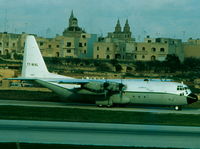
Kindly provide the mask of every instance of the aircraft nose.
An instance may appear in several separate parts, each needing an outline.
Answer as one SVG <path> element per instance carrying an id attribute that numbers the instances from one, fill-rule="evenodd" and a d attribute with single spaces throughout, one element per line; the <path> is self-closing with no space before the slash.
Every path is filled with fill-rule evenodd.
<path id="1" fill-rule="evenodd" d="M 190 104 L 198 101 L 198 97 L 194 94 L 192 93 L 187 96 L 187 100 L 188 104 Z"/>

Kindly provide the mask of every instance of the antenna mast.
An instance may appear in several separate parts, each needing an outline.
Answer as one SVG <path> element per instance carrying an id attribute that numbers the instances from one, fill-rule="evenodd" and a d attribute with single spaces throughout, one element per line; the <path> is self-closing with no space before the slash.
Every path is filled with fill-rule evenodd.
<path id="1" fill-rule="evenodd" d="M 7 32 L 7 20 L 8 22 L 7 17 L 7 9 L 5 9 L 5 13 L 4 24 L 4 32 Z"/>

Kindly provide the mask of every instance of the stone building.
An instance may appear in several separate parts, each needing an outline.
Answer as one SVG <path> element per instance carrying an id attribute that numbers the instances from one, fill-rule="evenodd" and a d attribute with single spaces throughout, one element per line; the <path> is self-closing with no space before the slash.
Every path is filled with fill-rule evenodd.
<path id="1" fill-rule="evenodd" d="M 116 59 L 120 60 L 137 61 L 154 61 L 152 60 L 164 61 L 166 58 L 168 54 L 173 54 L 179 57 L 180 61 L 183 62 L 184 60 L 184 54 L 182 41 L 180 39 L 162 38 L 150 38 L 148 35 L 144 40 L 144 42 L 136 42 L 134 38 L 132 38 L 132 32 L 130 31 L 130 27 L 127 19 L 123 29 L 123 31 L 120 24 L 120 23 L 119 19 L 115 27 L 115 31 L 111 33 L 110 34 L 109 32 L 107 37 L 103 38 L 94 44 L 94 50 L 93 58 L 96 59 Z"/>
<path id="2" fill-rule="evenodd" d="M 4 32 L 2 33 L 0 33 L 0 55 L 10 55 L 16 53 L 20 53 L 21 51 L 21 47 L 25 45 L 23 44 L 25 43 L 21 42 L 21 40 L 23 36 L 23 34 L 15 34 Z"/>
<path id="3" fill-rule="evenodd" d="M 187 39 L 189 40 L 183 44 L 184 52 L 184 57 L 187 58 L 193 57 L 194 58 L 200 58 L 200 39 L 195 39 L 189 38 L 191 39 Z"/>
<path id="4" fill-rule="evenodd" d="M 39 37 L 36 35 L 34 35 L 35 37 L 42 54 L 45 57 L 57 57 L 78 58 L 93 58 L 93 43 L 97 41 L 97 35 L 95 34 L 87 34 L 83 29 L 78 26 L 78 20 L 75 16 L 74 18 L 73 10 L 69 19 L 69 26 L 63 31 L 63 35 L 59 35 L 54 38 L 47 38 Z M 7 32 L 3 33 L 0 33 L 0 55 L 13 55 L 14 53 L 21 54 L 23 53 L 25 40 L 27 34 L 24 33 L 20 34 L 5 33 Z"/>
<path id="5" fill-rule="evenodd" d="M 78 20 L 74 15 L 73 10 L 69 19 L 68 27 L 64 30 L 63 35 L 62 37 L 56 37 L 60 39 L 61 39 L 62 48 L 61 51 L 61 57 L 65 57 L 82 58 L 92 58 L 93 54 L 93 44 L 96 40 L 97 42 L 97 35 L 93 34 L 87 34 L 82 28 L 78 26 Z"/>
<path id="6" fill-rule="evenodd" d="M 114 32 L 112 32 L 108 33 L 108 36 L 104 38 L 100 38 L 98 42 L 94 43 L 93 56 L 94 59 L 114 59 L 125 60 L 129 60 L 133 58 L 133 52 L 135 40 L 136 39 L 132 38 L 132 33 L 127 19 L 123 29 L 124 30 L 122 30 L 119 19 L 118 19 Z"/>
<path id="7" fill-rule="evenodd" d="M 48 57 L 64 57 L 68 58 L 95 59 L 114 59 L 130 61 L 151 61 L 153 60 L 164 61 L 168 54 L 174 54 L 179 57 L 180 61 L 184 61 L 184 57 L 193 57 L 200 58 L 200 39 L 189 39 L 186 43 L 182 43 L 181 39 L 161 38 L 151 38 L 148 35 L 144 40 L 144 42 L 136 42 L 132 35 L 131 28 L 127 19 L 123 27 L 121 27 L 120 19 L 118 19 L 113 32 L 109 32 L 106 38 L 102 37 L 98 39 L 96 34 L 89 34 L 84 31 L 78 24 L 78 20 L 72 11 L 68 21 L 68 26 L 64 30 L 62 35 L 59 35 L 54 38 L 46 38 L 35 36 L 43 56 Z M 25 33 L 19 34 L 14 34 L 5 32 L 0 34 L 0 55 L 10 55 L 12 58 L 15 53 L 22 54 L 23 52 L 26 34 Z"/>
<path id="8" fill-rule="evenodd" d="M 147 38 L 144 39 L 144 42 L 137 42 L 135 47 L 134 54 L 134 60 L 137 61 L 150 61 L 154 60 L 163 61 L 165 60 L 168 54 L 173 54 L 179 57 L 179 59 L 182 63 L 184 60 L 184 53 L 182 43 L 182 41 L 178 39 L 164 38 L 150 38 L 148 35 Z"/>
<path id="9" fill-rule="evenodd" d="M 43 56 L 48 57 L 60 57 L 60 41 L 55 38 L 50 38 L 36 37 L 36 40 Z"/>
<path id="10" fill-rule="evenodd" d="M 36 37 L 39 47 L 41 50 L 43 56 L 50 57 L 57 57 L 76 58 L 92 58 L 93 54 L 93 44 L 97 39 L 97 35 L 93 34 L 87 34 L 82 28 L 78 26 L 78 20 L 74 15 L 73 11 L 72 11 L 70 16 L 67 28 L 63 31 L 63 35 L 59 35 L 54 38 L 48 38 Z"/>
<path id="11" fill-rule="evenodd" d="M 114 42 L 116 39 L 118 43 L 120 41 L 124 42 L 128 42 L 135 41 L 135 39 L 131 37 L 132 35 L 132 31 L 131 33 L 130 27 L 128 21 L 128 19 L 127 19 L 125 24 L 123 30 L 122 30 L 119 19 L 118 19 L 117 23 L 115 27 L 115 31 L 113 32 L 108 33 L 108 34 L 107 38 L 111 38 Z"/>
<path id="12" fill-rule="evenodd" d="M 94 53 L 93 58 L 96 59 L 115 59 L 115 53 L 116 47 L 115 43 L 109 42 L 96 42 L 94 45 L 94 49 L 93 47 L 94 52 L 93 55 Z"/>
<path id="13" fill-rule="evenodd" d="M 68 27 L 63 31 L 63 36 L 67 37 L 71 37 L 80 38 L 81 36 L 81 34 L 86 33 L 83 29 L 78 26 L 78 20 L 74 15 L 73 11 L 72 10 L 71 15 L 69 19 Z"/>

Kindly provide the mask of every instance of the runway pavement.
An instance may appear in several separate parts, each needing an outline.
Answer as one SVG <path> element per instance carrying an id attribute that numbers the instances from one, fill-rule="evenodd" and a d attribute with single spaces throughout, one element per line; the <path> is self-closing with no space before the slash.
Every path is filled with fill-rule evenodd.
<path id="1" fill-rule="evenodd" d="M 42 107 L 47 107 L 66 108 L 71 108 L 88 109 L 101 110 L 120 111 L 126 111 L 145 112 L 158 113 L 168 114 L 166 113 L 184 114 L 200 114 L 200 109 L 196 108 L 184 108 L 180 111 L 176 111 L 171 107 L 164 107 L 146 106 L 136 106 L 138 105 L 123 107 L 113 107 L 109 108 L 105 107 L 103 108 L 98 107 L 94 104 L 85 104 L 73 103 L 55 102 L 51 102 L 33 101 L 27 101 L 9 100 L 0 100 L 0 106 L 2 105 L 6 105 L 23 106 Z"/>
<path id="2" fill-rule="evenodd" d="M 199 148 L 200 144 L 200 127 L 194 127 L 172 126 L 150 125 L 116 124 L 94 123 L 66 122 L 59 122 L 37 121 L 8 120 L 0 120 L 0 142 L 15 142 L 38 143 L 47 143 L 66 144 L 89 145 L 97 145 L 120 146 L 129 146 L 152 147 L 162 147 L 185 148 Z"/>

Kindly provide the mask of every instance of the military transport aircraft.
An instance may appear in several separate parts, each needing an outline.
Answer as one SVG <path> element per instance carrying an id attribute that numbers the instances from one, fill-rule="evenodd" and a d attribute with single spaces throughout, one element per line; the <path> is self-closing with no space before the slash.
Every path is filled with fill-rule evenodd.
<path id="1" fill-rule="evenodd" d="M 90 98 L 94 99 L 96 104 L 99 106 L 112 106 L 115 104 L 140 104 L 157 105 L 174 106 L 176 110 L 181 110 L 181 106 L 184 105 L 193 103 L 198 100 L 197 96 L 192 93 L 188 86 L 182 83 L 175 82 L 169 81 L 162 81 L 158 79 L 151 80 L 133 79 L 94 79 L 77 79 L 52 73 L 49 72 L 46 66 L 34 36 L 28 35 L 26 38 L 24 53 L 22 71 L 21 77 L 12 79 L 19 80 L 33 80 L 45 87 L 50 89 L 64 98 L 73 100 L 79 98 L 83 99 Z"/>

